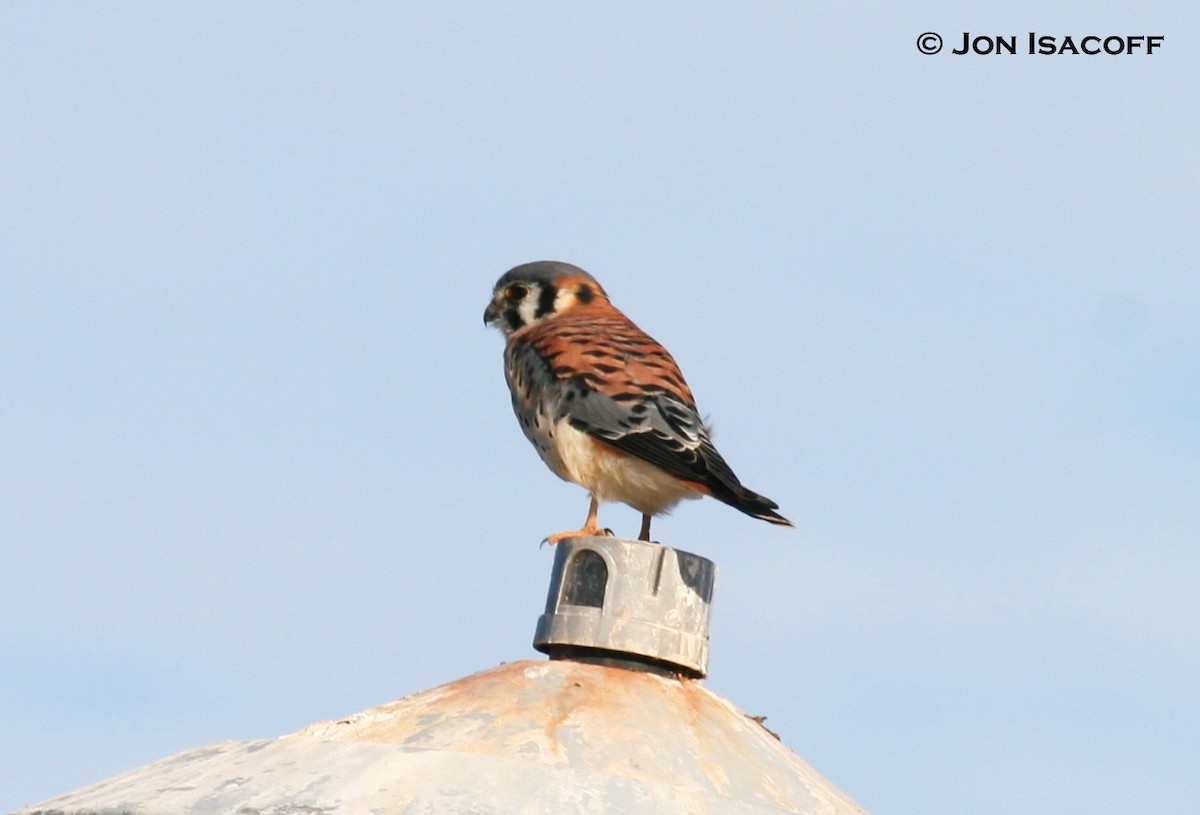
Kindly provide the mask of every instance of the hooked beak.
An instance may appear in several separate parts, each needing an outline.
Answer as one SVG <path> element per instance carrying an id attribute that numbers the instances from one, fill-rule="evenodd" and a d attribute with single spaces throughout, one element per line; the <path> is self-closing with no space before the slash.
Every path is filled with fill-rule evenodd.
<path id="1" fill-rule="evenodd" d="M 500 318 L 500 312 L 496 305 L 495 300 L 486 307 L 483 317 L 484 325 L 495 325 Z"/>

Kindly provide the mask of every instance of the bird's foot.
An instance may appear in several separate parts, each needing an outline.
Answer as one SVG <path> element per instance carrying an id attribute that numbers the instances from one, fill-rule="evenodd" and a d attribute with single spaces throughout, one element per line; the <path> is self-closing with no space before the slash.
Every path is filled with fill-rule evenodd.
<path id="1" fill-rule="evenodd" d="M 610 536 L 614 535 L 611 529 L 603 528 L 596 526 L 586 526 L 578 530 L 559 533 L 550 535 L 543 539 L 542 544 L 547 544 L 554 545 L 567 538 L 575 537 Z"/>

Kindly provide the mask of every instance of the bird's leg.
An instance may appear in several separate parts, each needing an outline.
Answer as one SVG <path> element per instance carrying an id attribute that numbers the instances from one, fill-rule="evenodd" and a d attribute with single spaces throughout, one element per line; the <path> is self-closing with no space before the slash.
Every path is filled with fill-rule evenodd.
<path id="1" fill-rule="evenodd" d="M 548 536 L 544 541 L 553 545 L 566 538 L 573 537 L 604 536 L 611 533 L 599 526 L 598 519 L 599 500 L 596 495 L 592 494 L 588 515 L 584 527 L 578 530 L 565 532 Z"/>
<path id="2" fill-rule="evenodd" d="M 639 540 L 649 542 L 650 540 L 650 524 L 651 526 L 652 515 L 647 513 L 643 513 L 641 529 L 639 535 Z"/>

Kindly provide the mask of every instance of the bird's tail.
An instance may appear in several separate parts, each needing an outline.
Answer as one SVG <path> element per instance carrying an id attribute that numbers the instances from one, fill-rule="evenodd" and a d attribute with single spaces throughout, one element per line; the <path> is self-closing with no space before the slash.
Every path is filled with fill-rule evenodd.
<path id="1" fill-rule="evenodd" d="M 777 512 L 778 504 L 766 497 L 744 487 L 728 465 L 709 441 L 700 447 L 700 454 L 705 463 L 708 476 L 703 486 L 710 495 L 748 515 L 777 525 L 795 527 L 792 522 Z"/>
<path id="2" fill-rule="evenodd" d="M 739 485 L 736 489 L 714 491 L 712 496 L 748 515 L 777 525 L 795 527 L 792 522 L 777 512 L 778 504 L 771 500 Z"/>

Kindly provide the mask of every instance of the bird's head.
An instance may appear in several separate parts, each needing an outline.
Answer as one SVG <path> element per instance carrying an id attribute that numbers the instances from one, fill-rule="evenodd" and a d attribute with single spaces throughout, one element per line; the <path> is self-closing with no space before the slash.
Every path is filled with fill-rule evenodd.
<path id="1" fill-rule="evenodd" d="M 506 336 L 546 319 L 579 307 L 608 302 L 607 296 L 600 284 L 587 272 L 570 264 L 554 261 L 539 261 L 518 266 L 505 273 L 496 283 L 491 301 L 484 312 L 484 323 L 500 329 Z"/>

